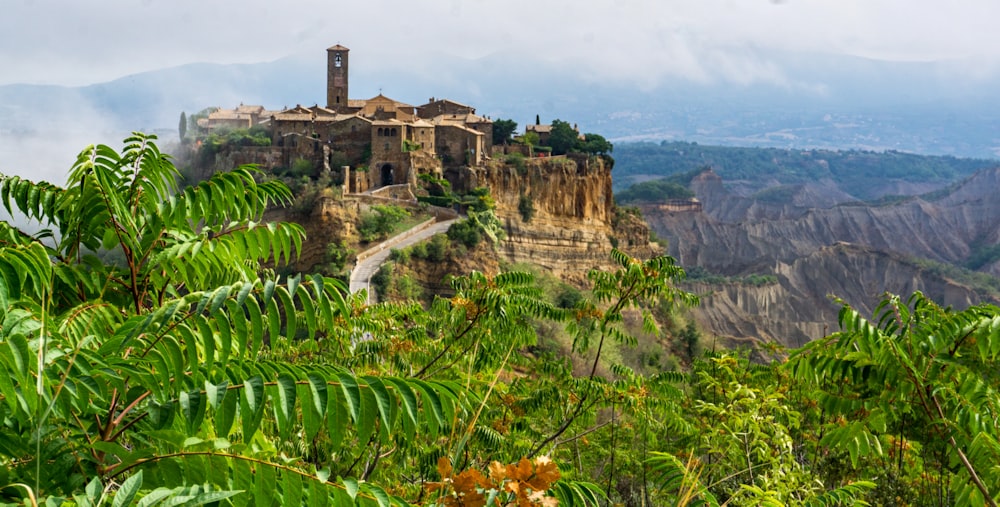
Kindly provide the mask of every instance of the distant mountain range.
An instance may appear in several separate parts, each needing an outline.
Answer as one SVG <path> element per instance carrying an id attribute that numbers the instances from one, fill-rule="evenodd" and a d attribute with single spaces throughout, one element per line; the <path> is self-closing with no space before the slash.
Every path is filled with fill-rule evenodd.
<path id="1" fill-rule="evenodd" d="M 770 53 L 751 56 L 780 70 L 778 84 L 698 83 L 679 79 L 643 89 L 621 82 L 607 83 L 580 77 L 579 71 L 557 63 L 543 63 L 532 56 L 498 54 L 475 60 L 441 57 L 430 59 L 426 66 L 408 58 L 400 63 L 352 61 L 351 96 L 365 98 L 381 93 L 416 106 L 432 96 L 449 98 L 478 107 L 478 112 L 495 118 L 511 118 L 523 125 L 539 115 L 544 123 L 556 118 L 579 124 L 582 131 L 598 132 L 615 141 L 670 139 L 713 144 L 755 146 L 890 149 L 920 153 L 994 158 L 1000 151 L 1000 80 L 997 73 L 968 63 L 894 63 L 844 56 Z M 82 87 L 26 85 L 0 85 L 0 137 L 20 137 L 61 132 L 176 131 L 180 112 L 192 113 L 210 106 L 233 107 L 241 103 L 277 108 L 322 103 L 325 99 L 325 53 L 319 52 L 258 64 L 193 64 L 123 77 L 114 81 Z"/>

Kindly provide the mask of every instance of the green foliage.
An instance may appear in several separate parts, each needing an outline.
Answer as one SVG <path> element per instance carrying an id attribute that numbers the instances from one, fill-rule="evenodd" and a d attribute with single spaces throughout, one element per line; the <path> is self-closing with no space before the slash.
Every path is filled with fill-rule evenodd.
<path id="1" fill-rule="evenodd" d="M 518 174 L 522 176 L 526 176 L 528 172 L 524 154 L 516 152 L 505 155 L 504 160 L 505 164 L 510 165 L 515 168 Z"/>
<path id="2" fill-rule="evenodd" d="M 769 274 L 761 274 L 755 273 L 742 276 L 726 276 L 712 273 L 700 266 L 696 266 L 687 270 L 687 274 L 690 281 L 716 285 L 731 284 L 747 285 L 757 287 L 765 285 L 774 284 L 778 282 L 777 275 Z"/>
<path id="3" fill-rule="evenodd" d="M 682 185 L 668 180 L 665 178 L 635 184 L 623 191 L 619 192 L 615 195 L 615 201 L 622 204 L 643 203 L 653 203 L 662 202 L 669 199 L 688 199 L 694 197 L 694 193 L 690 190 Z"/>
<path id="4" fill-rule="evenodd" d="M 208 135 L 204 140 L 202 146 L 202 150 L 206 150 L 209 153 L 217 153 L 230 146 L 239 146 L 243 147 L 254 146 L 271 146 L 271 141 L 268 130 L 260 126 L 256 126 L 248 129 L 241 128 L 235 129 L 221 129 Z"/>
<path id="5" fill-rule="evenodd" d="M 607 155 L 613 151 L 613 145 L 602 136 L 594 133 L 585 133 L 582 139 L 578 139 L 572 150 L 592 155 Z"/>
<path id="6" fill-rule="evenodd" d="M 129 138 L 121 154 L 103 145 L 83 151 L 66 188 L 9 177 L 0 179 L 0 198 L 6 207 L 53 228 L 54 234 L 29 235 L 6 223 L 0 229 L 0 416 L 0 473 L 7 488 L 0 489 L 0 501 L 23 503 L 28 495 L 43 504 L 114 505 L 167 503 L 239 505 L 406 505 L 403 495 L 417 502 L 435 475 L 418 464 L 444 456 L 462 457 L 471 467 L 495 459 L 514 464 L 523 454 L 492 426 L 497 419 L 491 394 L 518 350 L 534 345 L 533 319 L 560 320 L 564 315 L 540 299 L 531 276 L 519 272 L 488 276 L 476 273 L 453 280 L 454 299 L 436 301 L 428 311 L 414 305 L 367 305 L 361 295 L 347 296 L 341 282 L 319 276 L 292 276 L 278 282 L 262 264 L 283 263 L 299 250 L 301 229 L 283 223 L 258 224 L 267 205 L 289 202 L 289 190 L 278 182 L 256 183 L 253 169 L 241 168 L 180 191 L 173 184 L 176 171 L 146 135 Z M 555 466 L 536 460 L 546 471 L 546 490 L 570 505 L 597 505 L 605 495 L 584 480 L 556 479 Z M 475 494 L 505 496 L 498 482 Z M 529 484 L 532 474 L 513 473 L 507 477 Z M 89 252 L 98 252 L 116 263 L 105 263 Z M 486 375 L 470 377 L 465 365 Z"/>
<path id="7" fill-rule="evenodd" d="M 449 228 L 448 237 L 465 245 L 470 248 L 474 247 L 485 235 L 494 245 L 498 244 L 506 235 L 503 225 L 495 213 L 495 202 L 487 187 L 478 187 L 462 198 L 462 202 L 467 208 L 466 214 L 467 218 L 455 223 Z"/>
<path id="8" fill-rule="evenodd" d="M 183 110 L 180 115 L 178 133 L 179 131 L 179 137 L 182 142 L 184 142 L 186 138 L 187 134 L 188 122 L 186 114 Z"/>
<path id="9" fill-rule="evenodd" d="M 1000 396 L 995 388 L 997 360 L 1000 355 L 1000 310 L 993 306 L 978 306 L 959 312 L 941 308 L 917 292 L 904 303 L 898 296 L 887 296 L 877 308 L 871 322 L 845 303 L 840 313 L 841 332 L 813 342 L 793 354 L 786 367 L 799 379 L 820 385 L 819 405 L 825 413 L 844 421 L 827 428 L 821 443 L 846 449 L 855 468 L 864 460 L 894 452 L 899 460 L 895 466 L 897 475 L 934 474 L 933 468 L 915 470 L 903 465 L 903 449 L 918 445 L 925 449 L 925 460 L 936 455 L 943 466 L 937 470 L 937 483 L 950 485 L 957 505 L 996 505 L 1000 472 L 995 466 L 1000 458 L 996 412 L 1000 407 Z"/>
<path id="10" fill-rule="evenodd" d="M 438 234 L 432 237 L 426 244 L 426 259 L 435 262 L 443 261 L 446 257 L 449 245 L 449 242 L 447 236 Z"/>
<path id="11" fill-rule="evenodd" d="M 404 153 L 418 151 L 422 148 L 418 142 L 411 141 L 407 139 L 403 139 L 403 146 L 402 150 Z"/>
<path id="12" fill-rule="evenodd" d="M 445 179 L 441 178 L 437 178 L 427 173 L 419 175 L 418 179 L 429 195 L 425 196 L 418 196 L 418 200 L 434 206 L 451 208 L 457 200 L 451 189 L 451 184 Z"/>
<path id="13" fill-rule="evenodd" d="M 1000 259 L 1000 243 L 990 245 L 982 242 L 973 245 L 973 249 L 970 253 L 964 264 L 966 268 L 973 270 L 977 270 L 985 266 L 993 263 Z"/>
<path id="14" fill-rule="evenodd" d="M 907 260 L 930 273 L 946 279 L 955 281 L 971 288 L 977 293 L 987 298 L 1000 299 L 1000 279 L 987 273 L 977 272 L 954 265 L 935 261 L 924 258 L 908 258 Z M 986 253 L 987 256 L 992 254 Z"/>
<path id="15" fill-rule="evenodd" d="M 787 362 L 762 363 L 785 352 L 761 346 L 754 354 L 712 353 L 697 358 L 698 329 L 683 326 L 679 310 L 697 299 L 676 287 L 686 274 L 669 256 L 641 260 L 613 250 L 614 270 L 589 272 L 590 291 L 555 284 L 546 295 L 530 273 L 471 274 L 450 280 L 450 298 L 436 298 L 426 307 L 411 301 L 369 304 L 363 294 L 348 295 L 342 282 L 318 275 L 277 277 L 272 273 L 300 250 L 301 228 L 283 223 L 260 224 L 266 207 L 291 201 L 289 189 L 278 182 L 257 182 L 253 168 L 238 168 L 182 190 L 174 185 L 176 170 L 148 136 L 135 135 L 120 152 L 103 145 L 82 152 L 65 187 L 0 176 L 0 203 L 47 229 L 33 234 L 6 223 L 0 225 L 0 480 L 0 503 L 65 505 L 454 505 L 456 501 L 575 505 L 854 505 L 914 502 L 924 505 L 995 505 L 1000 482 L 998 437 L 1000 309 L 986 304 L 961 311 L 943 309 L 916 293 L 908 302 L 888 296 L 869 321 L 844 304 L 839 332 L 792 352 Z M 691 372 L 634 370 L 619 361 L 641 333 L 658 337 L 664 323 L 685 349 Z M 393 275 L 390 262 L 371 279 L 378 292 L 404 298 L 423 296 L 413 278 Z M 539 343 L 538 329 L 565 326 L 573 356 L 555 357 Z M 409 252 L 433 260 L 457 247 L 438 236 Z M 478 191 L 469 206 L 479 218 L 492 211 L 488 193 Z M 656 365 L 668 364 L 667 342 L 663 351 L 640 347 Z M 345 254 L 340 244 L 331 247 L 329 263 Z"/>
<path id="16" fill-rule="evenodd" d="M 493 121 L 492 141 L 493 145 L 505 145 L 510 143 L 512 136 L 517 129 L 517 123 L 511 119 L 497 119 Z"/>
<path id="17" fill-rule="evenodd" d="M 393 265 L 389 263 L 382 265 L 376 273 L 372 277 L 370 281 L 372 288 L 376 294 L 386 294 L 392 279 Z"/>
<path id="18" fill-rule="evenodd" d="M 342 238 L 339 242 L 336 241 L 328 243 L 325 254 L 325 261 L 329 264 L 332 271 L 338 274 L 343 271 L 348 261 L 355 253 Z"/>
<path id="19" fill-rule="evenodd" d="M 552 155 L 562 155 L 572 151 L 579 141 L 579 134 L 570 123 L 556 119 L 552 123 L 552 127 L 547 144 L 552 148 Z"/>
<path id="20" fill-rule="evenodd" d="M 289 170 L 288 174 L 294 177 L 300 177 L 305 176 L 312 177 L 315 173 L 315 168 L 312 162 L 303 158 L 296 158 L 293 162 Z"/>
<path id="21" fill-rule="evenodd" d="M 525 223 L 529 223 L 534 216 L 535 212 L 534 202 L 531 196 L 526 194 L 520 194 L 518 202 L 518 210 L 522 219 Z"/>
<path id="22" fill-rule="evenodd" d="M 460 220 L 450 226 L 447 232 L 448 238 L 464 245 L 468 248 L 474 248 L 483 239 L 478 228 L 474 224 L 467 220 Z"/>
<path id="23" fill-rule="evenodd" d="M 379 241 L 386 238 L 395 231 L 397 227 L 405 217 L 409 217 L 410 213 L 405 209 L 395 205 L 376 205 L 371 207 L 371 211 L 363 213 L 357 228 L 362 241 L 367 242 Z"/>
<path id="24" fill-rule="evenodd" d="M 532 131 L 528 131 L 519 138 L 520 142 L 525 145 L 529 146 L 529 155 L 532 155 L 534 153 L 534 149 L 539 145 L 540 140 L 539 136 L 536 132 Z"/>

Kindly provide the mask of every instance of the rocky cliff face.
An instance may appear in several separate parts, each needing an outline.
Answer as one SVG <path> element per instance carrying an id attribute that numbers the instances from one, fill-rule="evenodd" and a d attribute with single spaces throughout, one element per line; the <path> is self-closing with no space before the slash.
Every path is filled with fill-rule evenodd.
<path id="1" fill-rule="evenodd" d="M 708 295 L 696 312 L 703 325 L 714 334 L 735 339 L 772 339 L 794 346 L 836 329 L 837 306 L 831 303 L 829 295 L 837 296 L 868 313 L 885 291 L 905 295 L 919 289 L 941 304 L 962 307 L 982 301 L 984 296 L 969 288 L 939 276 L 909 260 L 915 257 L 959 265 L 979 248 L 1000 243 L 1000 201 L 992 197 L 1000 187 L 1000 169 L 982 172 L 932 199 L 914 197 L 889 205 L 876 206 L 822 201 L 808 208 L 809 199 L 796 200 L 799 192 L 815 192 L 815 189 L 793 189 L 784 202 L 777 204 L 728 194 L 718 176 L 708 170 L 697 177 L 692 186 L 704 206 L 704 213 L 665 213 L 651 205 L 643 210 L 654 232 L 670 241 L 668 252 L 686 267 L 699 266 L 710 272 L 730 276 L 765 274 L 777 276 L 777 283 L 756 287 L 739 284 L 693 286 Z M 996 272 L 997 261 L 980 268 L 985 272 Z"/>
<path id="2" fill-rule="evenodd" d="M 778 261 L 771 271 L 777 275 L 777 282 L 754 286 L 741 283 L 710 284 L 704 283 L 688 283 L 685 288 L 701 295 L 701 305 L 694 310 L 699 323 L 714 335 L 724 338 L 728 344 L 752 341 L 775 341 L 795 348 L 836 330 L 839 307 L 834 298 L 843 299 L 863 314 L 870 315 L 885 293 L 908 295 L 918 290 L 945 306 L 964 308 L 981 301 L 983 297 L 970 288 L 930 272 L 901 257 L 862 246 L 841 243 L 818 249 L 809 255 L 787 263 Z"/>
<path id="3" fill-rule="evenodd" d="M 469 169 L 464 181 L 469 187 L 488 186 L 496 202 L 498 216 L 504 222 L 507 236 L 501 247 L 502 254 L 512 263 L 525 262 L 542 266 L 560 278 L 581 284 L 590 268 L 606 266 L 613 243 L 635 255 L 652 255 L 656 249 L 648 242 L 648 229 L 638 220 L 615 220 L 610 164 L 598 157 L 550 157 L 526 160 L 523 169 L 496 161 L 482 168 Z M 529 207 L 533 210 L 529 219 L 523 210 Z"/>

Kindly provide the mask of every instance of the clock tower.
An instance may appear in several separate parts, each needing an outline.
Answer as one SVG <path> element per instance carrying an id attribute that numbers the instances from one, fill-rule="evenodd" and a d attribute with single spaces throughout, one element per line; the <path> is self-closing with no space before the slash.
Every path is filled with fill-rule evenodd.
<path id="1" fill-rule="evenodd" d="M 327 98 L 327 108 L 335 110 L 341 110 L 347 107 L 348 97 L 348 59 L 349 49 L 338 44 L 327 49 L 328 55 Z"/>

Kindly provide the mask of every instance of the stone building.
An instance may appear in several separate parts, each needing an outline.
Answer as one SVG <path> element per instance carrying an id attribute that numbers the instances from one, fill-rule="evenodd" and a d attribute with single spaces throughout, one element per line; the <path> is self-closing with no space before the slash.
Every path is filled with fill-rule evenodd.
<path id="1" fill-rule="evenodd" d="M 492 120 L 475 114 L 475 108 L 452 100 L 431 98 L 425 105 L 415 106 L 379 94 L 369 99 L 349 99 L 349 49 L 339 44 L 327 49 L 327 102 L 325 106 L 296 107 L 279 111 L 267 111 L 261 106 L 241 106 L 235 110 L 218 111 L 205 122 L 208 129 L 268 126 L 273 146 L 283 149 L 286 162 L 305 157 L 316 166 L 338 170 L 346 166 L 355 172 L 348 180 L 367 179 L 358 185 L 350 184 L 350 190 L 371 189 L 393 184 L 416 183 L 419 174 L 433 174 L 440 177 L 446 168 L 482 165 L 490 153 L 492 141 Z"/>

